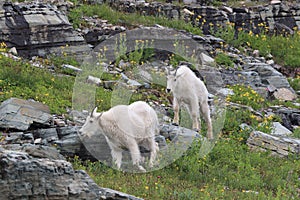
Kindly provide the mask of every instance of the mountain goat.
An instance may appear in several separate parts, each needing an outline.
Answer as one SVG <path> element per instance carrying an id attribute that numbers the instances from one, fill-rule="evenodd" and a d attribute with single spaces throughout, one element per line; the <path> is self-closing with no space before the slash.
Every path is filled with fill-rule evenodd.
<path id="1" fill-rule="evenodd" d="M 209 139 L 213 139 L 212 124 L 210 116 L 210 111 L 208 103 L 208 92 L 206 87 L 202 81 L 194 74 L 190 68 L 185 65 L 182 65 L 177 68 L 175 72 L 171 72 L 167 69 L 167 88 L 166 90 L 168 93 L 173 92 L 173 103 L 174 115 L 173 124 L 179 124 L 179 107 L 183 104 L 187 105 L 188 111 L 192 119 L 193 129 L 200 130 L 201 128 L 199 109 L 206 122 L 207 126 L 207 136 Z"/>
<path id="2" fill-rule="evenodd" d="M 102 132 L 111 150 L 112 158 L 118 169 L 120 169 L 122 160 L 122 152 L 124 148 L 129 150 L 134 165 L 136 165 L 141 171 L 145 172 L 145 169 L 140 164 L 142 160 L 139 145 L 144 147 L 150 151 L 149 167 L 152 167 L 159 147 L 155 141 L 155 135 L 158 135 L 159 131 L 159 125 L 157 115 L 153 108 L 149 106 L 146 102 L 138 101 L 128 105 L 117 105 L 105 112 L 99 113 L 97 111 L 97 107 L 93 110 L 90 116 L 88 116 L 85 123 L 79 131 L 79 133 L 91 137 L 91 134 L 98 132 Z"/>

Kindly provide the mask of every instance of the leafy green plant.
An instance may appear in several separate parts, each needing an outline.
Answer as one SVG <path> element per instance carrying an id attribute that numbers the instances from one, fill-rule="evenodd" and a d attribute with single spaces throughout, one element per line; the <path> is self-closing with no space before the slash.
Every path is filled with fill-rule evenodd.
<path id="1" fill-rule="evenodd" d="M 295 129 L 294 128 L 292 136 L 296 138 L 300 138 L 300 128 L 299 127 Z"/>
<path id="2" fill-rule="evenodd" d="M 234 67 L 234 63 L 229 56 L 224 53 L 221 52 L 220 54 L 219 52 L 215 58 L 216 63 L 220 65 L 225 66 L 225 68 L 230 68 Z"/>
<path id="3" fill-rule="evenodd" d="M 138 64 L 143 64 L 143 62 L 148 60 L 152 58 L 155 54 L 154 55 L 154 50 L 155 49 L 151 48 L 151 42 L 150 42 L 147 40 L 136 40 L 135 43 L 135 50 L 129 53 L 128 57 L 129 58 L 125 59 L 135 66 Z"/>
<path id="4" fill-rule="evenodd" d="M 300 76 L 293 78 L 288 78 L 288 81 L 291 87 L 296 91 L 300 90 Z"/>
<path id="5" fill-rule="evenodd" d="M 241 84 L 237 84 L 229 87 L 229 88 L 233 89 L 234 94 L 227 97 L 227 101 L 235 102 L 236 103 L 245 105 L 250 106 L 255 110 L 263 108 L 265 106 L 267 106 L 267 103 L 264 98 L 255 91 L 249 86 L 239 85 Z"/>

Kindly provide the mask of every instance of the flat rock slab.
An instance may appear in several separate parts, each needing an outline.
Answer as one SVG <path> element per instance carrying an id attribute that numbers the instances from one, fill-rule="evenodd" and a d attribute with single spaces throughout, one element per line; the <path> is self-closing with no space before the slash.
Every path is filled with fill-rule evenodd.
<path id="1" fill-rule="evenodd" d="M 14 129 L 23 131 L 27 130 L 33 123 L 37 123 L 43 126 L 50 126 L 50 121 L 52 117 L 49 110 L 48 106 L 45 105 L 39 102 L 33 101 L 14 98 L 10 98 L 2 103 L 0 107 L 0 128 L 7 129 Z"/>
<path id="2" fill-rule="evenodd" d="M 264 151 L 271 151 L 272 155 L 277 155 L 281 157 L 287 156 L 290 154 L 294 154 L 299 155 L 300 153 L 300 139 L 284 137 L 280 137 L 271 135 L 258 131 L 253 131 L 247 141 L 247 145 L 252 149 L 256 149 Z"/>

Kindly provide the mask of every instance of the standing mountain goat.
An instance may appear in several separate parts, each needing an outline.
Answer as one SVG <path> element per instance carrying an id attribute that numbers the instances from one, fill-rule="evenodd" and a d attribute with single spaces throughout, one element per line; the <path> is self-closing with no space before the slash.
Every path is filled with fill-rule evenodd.
<path id="1" fill-rule="evenodd" d="M 96 132 L 101 132 L 103 133 L 110 148 L 112 157 L 118 169 L 120 169 L 122 160 L 122 152 L 124 148 L 128 149 L 130 152 L 132 160 L 134 165 L 138 166 L 139 170 L 144 171 L 146 170 L 140 165 L 141 161 L 141 154 L 139 148 L 139 144 L 150 151 L 150 157 L 149 164 L 152 168 L 158 150 L 158 146 L 154 137 L 159 133 L 158 120 L 156 113 L 146 102 L 138 101 L 128 105 L 118 105 L 105 112 L 97 113 L 97 107 L 93 110 L 90 116 L 88 116 L 85 123 L 79 132 L 89 137 Z"/>
<path id="2" fill-rule="evenodd" d="M 199 111 L 200 110 L 206 122 L 207 126 L 207 136 L 209 139 L 213 139 L 212 125 L 210 115 L 210 111 L 208 103 L 208 93 L 207 89 L 202 81 L 198 78 L 196 76 L 186 65 L 182 65 L 177 68 L 175 72 L 168 71 L 167 80 L 167 92 L 173 92 L 173 102 L 174 116 L 173 123 L 179 124 L 179 107 L 183 104 L 187 105 L 188 111 L 192 119 L 193 125 L 193 129 L 200 130 L 201 127 Z"/>

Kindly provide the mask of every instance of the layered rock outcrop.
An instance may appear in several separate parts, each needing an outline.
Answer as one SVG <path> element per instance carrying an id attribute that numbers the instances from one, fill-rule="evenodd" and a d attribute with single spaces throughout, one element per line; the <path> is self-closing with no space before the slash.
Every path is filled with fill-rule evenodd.
<path id="1" fill-rule="evenodd" d="M 115 199 L 138 200 L 138 198 L 113 190 L 105 188 L 100 188 L 83 170 L 75 171 L 70 163 L 64 160 L 58 160 L 46 158 L 36 158 L 31 156 L 24 152 L 18 151 L 11 151 L 0 148 L 0 185 L 1 199 L 40 199 L 38 200 L 47 199 L 70 199 L 79 200 L 88 199 L 92 200 L 107 199 Z"/>
<path id="2" fill-rule="evenodd" d="M 248 8 L 238 8 L 225 6 L 217 7 L 207 5 L 202 1 L 198 1 L 198 3 L 189 4 L 182 6 L 157 2 L 149 2 L 141 1 L 135 2 L 128 0 L 119 0 L 115 1 L 109 1 L 110 5 L 119 10 L 130 13 L 136 12 L 145 15 L 149 15 L 165 17 L 169 19 L 184 19 L 188 22 L 190 22 L 201 29 L 204 34 L 208 34 L 212 31 L 226 26 L 230 23 L 234 26 L 236 30 L 241 29 L 246 30 L 250 30 L 254 33 L 259 33 L 262 31 L 275 31 L 281 33 L 293 33 L 296 26 L 296 30 L 300 30 L 300 8 L 299 4 L 291 4 L 281 1 L 272 1 L 269 3 L 264 5 L 252 6 Z"/>
<path id="3" fill-rule="evenodd" d="M 81 55 L 91 50 L 88 44 L 96 45 L 111 35 L 124 31 L 126 28 L 119 26 L 105 25 L 108 21 L 99 19 L 93 17 L 84 19 L 95 28 L 80 30 L 75 30 L 69 21 L 66 14 L 72 5 L 61 1 L 54 1 L 44 0 L 48 3 L 0 3 L 0 42 L 4 41 L 9 47 L 16 47 L 20 55 L 25 57 L 40 56 L 44 56 L 50 53 L 54 53 L 62 55 L 70 54 Z M 169 3 L 153 2 L 148 3 L 144 1 L 116 0 L 118 1 L 107 1 L 110 5 L 118 10 L 130 13 L 139 13 L 143 15 L 147 15 L 165 17 L 169 19 L 184 19 L 187 23 L 191 23 L 203 31 L 204 34 L 210 34 L 212 30 L 216 30 L 229 24 L 233 25 L 236 31 L 236 38 L 238 35 L 238 30 L 250 30 L 255 34 L 265 31 L 269 31 L 283 34 L 292 33 L 300 29 L 300 6 L 297 4 L 288 4 L 283 2 L 277 1 L 275 3 L 247 8 L 232 8 L 224 6 L 219 8 L 211 6 L 196 4 L 181 6 Z M 104 1 L 90 0 L 91 3 L 102 4 Z"/>
<path id="4" fill-rule="evenodd" d="M 61 11 L 54 5 L 49 4 L 27 3 L 16 3 L 6 2 L 1 4 L 0 5 L 0 41 L 6 43 L 8 47 L 16 47 L 19 55 L 26 57 L 30 57 L 38 55 L 40 56 L 44 56 L 51 53 L 60 55 L 65 54 L 70 54 L 81 55 L 91 50 L 82 36 L 74 30 L 65 13 Z"/>

